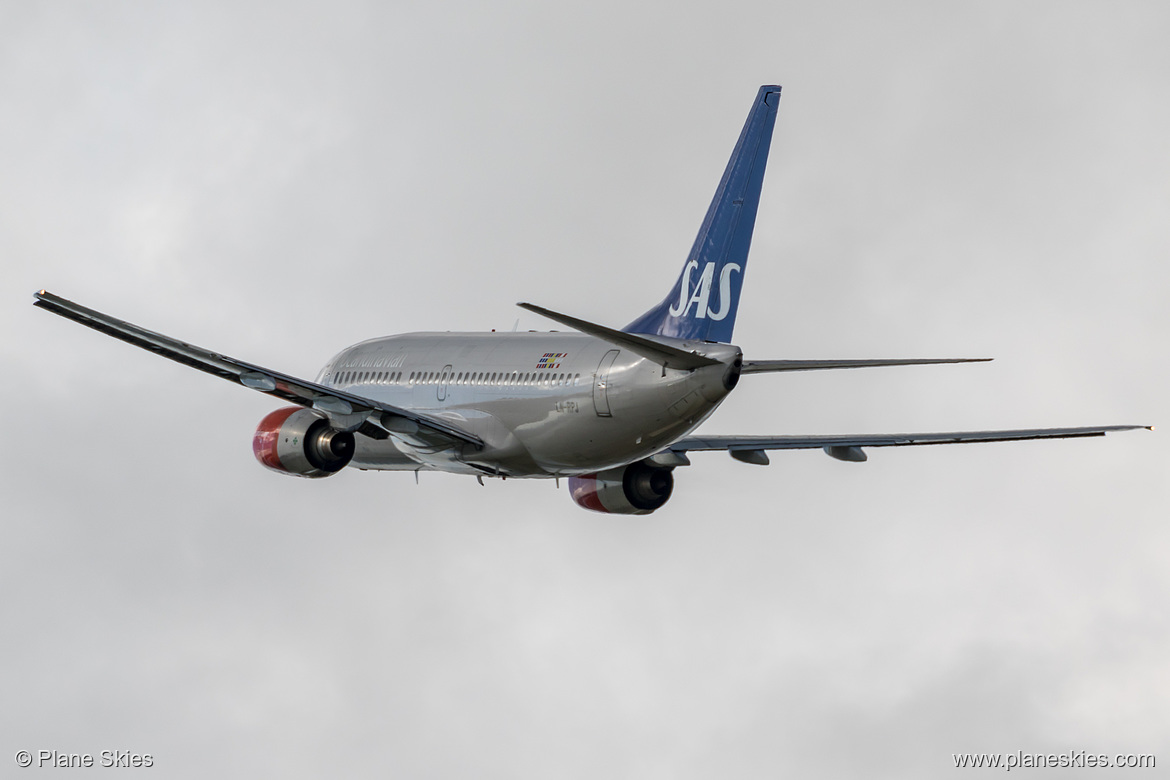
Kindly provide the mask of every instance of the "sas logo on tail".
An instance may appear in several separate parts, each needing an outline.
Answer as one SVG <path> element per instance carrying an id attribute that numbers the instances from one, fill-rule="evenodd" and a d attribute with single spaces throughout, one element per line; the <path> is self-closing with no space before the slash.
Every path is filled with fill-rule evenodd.
<path id="1" fill-rule="evenodd" d="M 718 309 L 714 309 L 710 306 L 709 301 L 717 263 L 707 262 L 692 292 L 691 273 L 699 267 L 697 261 L 691 259 L 684 269 L 680 282 L 679 300 L 669 308 L 668 313 L 673 317 L 687 317 L 693 304 L 697 304 L 693 316 L 698 319 L 707 318 L 718 321 L 724 319 L 731 311 L 731 275 L 733 271 L 742 271 L 740 264 L 728 263 L 722 267 L 719 277 L 719 286 Z"/>

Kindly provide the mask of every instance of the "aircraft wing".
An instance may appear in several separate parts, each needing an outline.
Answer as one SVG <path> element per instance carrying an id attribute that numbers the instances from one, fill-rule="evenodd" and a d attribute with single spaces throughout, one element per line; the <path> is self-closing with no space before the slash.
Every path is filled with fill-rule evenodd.
<path id="1" fill-rule="evenodd" d="M 838 459 L 859 462 L 867 459 L 862 447 L 879 447 L 1010 441 L 1035 439 L 1068 438 L 1102 436 L 1107 433 L 1153 427 L 1136 425 L 1115 425 L 1109 426 L 940 433 L 789 436 L 693 436 L 680 439 L 654 458 L 665 460 L 662 456 L 671 453 L 680 456 L 693 451 L 728 451 L 734 458 L 751 463 L 766 464 L 768 460 L 765 451 L 791 449 L 824 449 L 826 453 Z"/>
<path id="2" fill-rule="evenodd" d="M 35 305 L 108 335 L 188 366 L 298 405 L 312 408 L 329 417 L 332 424 L 341 429 L 353 430 L 374 438 L 386 439 L 389 431 L 410 434 L 420 431 L 456 442 L 483 447 L 482 439 L 442 419 L 403 409 L 228 357 L 120 320 L 42 290 L 35 294 Z"/>

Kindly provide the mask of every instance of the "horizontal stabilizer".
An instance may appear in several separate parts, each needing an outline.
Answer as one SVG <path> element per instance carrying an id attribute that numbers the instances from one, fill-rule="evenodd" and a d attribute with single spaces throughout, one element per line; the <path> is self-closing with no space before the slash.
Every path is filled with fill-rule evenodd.
<path id="1" fill-rule="evenodd" d="M 549 310 L 532 304 L 520 302 L 518 306 L 586 334 L 624 348 L 666 368 L 688 370 L 719 364 L 717 360 L 693 352 L 689 352 L 654 340 L 643 336 L 627 333 Z"/>
<path id="2" fill-rule="evenodd" d="M 787 360 L 743 361 L 742 374 L 851 368 L 916 365 L 981 362 L 989 362 L 991 358 L 950 358 L 946 359 L 885 359 L 863 360 Z"/>

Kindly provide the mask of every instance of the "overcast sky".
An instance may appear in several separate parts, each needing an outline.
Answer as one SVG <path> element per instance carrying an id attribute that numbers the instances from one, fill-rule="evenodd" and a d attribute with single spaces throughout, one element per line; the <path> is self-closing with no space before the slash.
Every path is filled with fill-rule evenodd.
<path id="1" fill-rule="evenodd" d="M 310 378 L 342 346 L 397 331 L 548 327 L 512 304 L 522 299 L 619 327 L 659 301 L 673 284 L 759 84 L 785 86 L 735 336 L 748 358 L 996 357 L 990 364 L 748 377 L 702 430 L 712 433 L 852 433 L 1167 422 L 1170 265 L 1170 6 L 1163 2 L 649 3 L 148 3 L 0 1 L 0 357 L 4 363 L 0 583 L 0 767 L 18 750 L 149 752 L 160 777 L 676 778 L 946 776 L 955 752 L 1154 752 L 1161 770 L 1170 765 L 1170 462 L 1162 431 L 1084 440 L 878 450 L 861 466 L 811 452 L 777 453 L 768 469 L 697 453 L 664 510 L 643 518 L 585 513 L 549 481 L 488 482 L 447 475 L 346 472 L 328 480 L 282 479 L 254 462 L 249 437 L 274 402 L 33 309 L 31 294 L 42 287 L 105 312 L 240 358 Z"/>

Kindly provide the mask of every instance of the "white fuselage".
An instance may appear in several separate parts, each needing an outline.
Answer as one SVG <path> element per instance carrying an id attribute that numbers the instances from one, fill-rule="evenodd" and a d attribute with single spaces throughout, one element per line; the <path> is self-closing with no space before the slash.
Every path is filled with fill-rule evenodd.
<path id="1" fill-rule="evenodd" d="M 344 349 L 321 370 L 317 382 L 384 403 L 446 419 L 484 439 L 483 449 L 430 439 L 422 431 L 393 431 L 387 439 L 360 437 L 352 466 L 363 469 L 411 470 L 425 468 L 464 473 L 524 477 L 572 476 L 622 465 L 650 456 L 693 429 L 717 407 L 735 383 L 726 379 L 740 353 L 735 346 L 661 338 L 662 343 L 701 352 L 721 363 L 691 371 L 667 369 L 607 342 L 580 333 L 532 332 L 524 333 L 414 333 L 369 340 Z"/>

